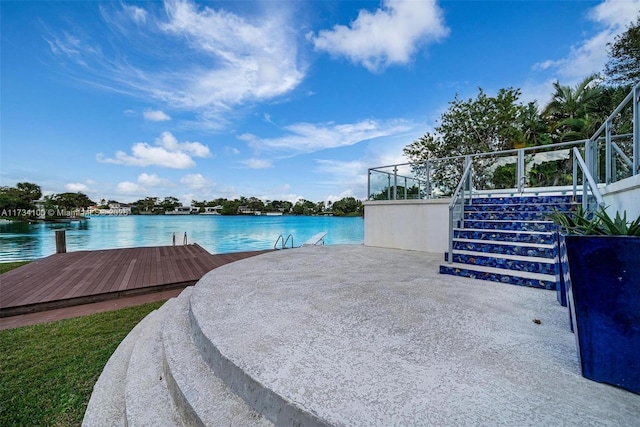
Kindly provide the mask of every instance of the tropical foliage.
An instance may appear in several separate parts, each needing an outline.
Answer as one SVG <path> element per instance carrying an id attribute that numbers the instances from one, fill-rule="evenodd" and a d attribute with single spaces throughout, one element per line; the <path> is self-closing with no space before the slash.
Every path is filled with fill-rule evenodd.
<path id="1" fill-rule="evenodd" d="M 621 217 L 620 212 L 616 212 L 615 217 L 611 217 L 606 211 L 606 208 L 600 209 L 593 214 L 588 213 L 580 206 L 576 212 L 565 212 L 555 211 L 550 218 L 568 234 L 587 235 L 613 235 L 640 236 L 640 216 L 632 221 L 627 219 L 626 210 Z"/>
<path id="2" fill-rule="evenodd" d="M 553 143 L 576 141 L 590 138 L 601 126 L 630 90 L 629 84 L 640 81 L 640 19 L 624 33 L 617 37 L 609 52 L 610 57 L 604 76 L 592 74 L 573 86 L 555 82 L 549 102 L 540 110 L 536 102 L 520 103 L 520 89 L 508 88 L 499 90 L 496 96 L 489 96 L 479 87 L 477 97 L 464 100 L 457 95 L 437 121 L 433 132 L 428 132 L 404 148 L 404 154 L 414 166 L 413 174 L 425 180 L 425 169 L 420 163 L 431 159 L 430 183 L 443 195 L 451 194 L 459 181 L 464 167 L 464 161 L 452 157 L 527 147 L 541 147 L 540 149 L 528 150 L 525 159 L 527 166 L 527 181 L 530 185 L 541 186 L 567 185 L 571 183 L 572 160 L 568 149 L 563 157 L 545 156 L 544 146 Z M 504 156 L 490 159 L 474 157 L 474 187 L 485 189 L 516 188 L 515 155 Z M 622 110 L 612 121 L 612 135 L 623 135 L 631 132 L 631 107 Z M 617 143 L 623 151 L 628 151 L 629 140 L 617 139 Z M 444 159 L 434 163 L 433 159 Z"/>
<path id="3" fill-rule="evenodd" d="M 637 21 L 628 27 L 627 31 L 617 36 L 613 44 L 610 44 L 608 53 L 609 59 L 605 68 L 605 74 L 612 83 L 627 86 L 631 85 L 640 80 L 640 16 Z"/>

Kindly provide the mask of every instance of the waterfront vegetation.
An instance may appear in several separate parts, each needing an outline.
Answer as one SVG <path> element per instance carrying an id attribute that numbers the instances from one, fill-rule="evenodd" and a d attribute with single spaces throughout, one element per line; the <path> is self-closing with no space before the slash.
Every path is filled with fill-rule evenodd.
<path id="1" fill-rule="evenodd" d="M 0 379 L 0 426 L 79 426 L 82 421 L 93 387 L 109 358 L 130 330 L 149 313 L 161 306 L 163 301 L 120 310 L 42 324 L 0 331 Z"/>
<path id="2" fill-rule="evenodd" d="M 55 219 L 82 213 L 88 210 L 114 209 L 120 212 L 125 208 L 127 214 L 161 215 L 183 206 L 177 197 L 148 197 L 138 200 L 131 204 L 124 204 L 114 200 L 101 199 L 98 204 L 82 192 L 46 195 L 41 201 L 42 193 L 40 185 L 22 181 L 14 187 L 0 187 L 0 218 L 27 220 L 37 218 Z M 346 197 L 333 203 L 329 201 L 312 202 L 303 198 L 293 203 L 289 201 L 263 200 L 256 197 L 241 197 L 233 200 L 222 198 L 212 200 L 190 201 L 194 213 L 204 213 L 207 207 L 216 207 L 220 215 L 251 215 L 275 212 L 284 214 L 301 215 L 363 216 L 364 211 L 362 202 L 353 197 Z"/>

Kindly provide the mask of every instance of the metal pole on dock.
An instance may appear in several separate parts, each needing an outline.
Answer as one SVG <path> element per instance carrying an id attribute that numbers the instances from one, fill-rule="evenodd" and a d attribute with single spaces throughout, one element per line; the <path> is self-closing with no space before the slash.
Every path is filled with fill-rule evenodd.
<path id="1" fill-rule="evenodd" d="M 56 253 L 66 253 L 66 231 L 64 230 L 56 230 L 55 232 L 56 246 Z"/>

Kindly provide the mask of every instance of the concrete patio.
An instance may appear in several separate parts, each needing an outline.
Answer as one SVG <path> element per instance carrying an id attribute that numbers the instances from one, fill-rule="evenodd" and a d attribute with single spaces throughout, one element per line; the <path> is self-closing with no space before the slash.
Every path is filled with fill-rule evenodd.
<path id="1" fill-rule="evenodd" d="M 637 426 L 640 419 L 640 396 L 581 377 L 573 335 L 569 329 L 567 310 L 556 302 L 555 292 L 438 274 L 440 254 L 355 246 L 326 246 L 274 252 L 226 265 L 206 274 L 184 297 L 167 303 L 154 327 L 161 330 L 155 343 L 165 350 L 164 373 L 168 384 L 145 396 L 135 391 L 134 379 L 128 379 L 124 407 L 140 408 L 137 423 L 145 424 L 145 410 L 156 417 L 157 411 L 150 402 L 173 402 L 176 424 L 231 425 L 243 410 L 254 424 L 382 426 L 400 425 Z M 106 369 L 97 385 L 85 419 L 85 426 L 107 423 L 109 414 L 100 413 L 101 400 L 120 391 L 102 386 L 110 374 Z M 211 406 L 225 403 L 204 403 L 214 387 L 223 387 L 225 399 L 234 399 L 233 411 L 212 411 Z M 176 324 L 181 322 L 190 339 L 179 341 Z M 178 366 L 196 371 L 191 373 L 170 371 Z M 123 406 L 115 412 L 132 416 Z M 155 395 L 164 393 L 172 399 L 158 399 Z M 183 343 L 173 349 L 169 340 Z"/>

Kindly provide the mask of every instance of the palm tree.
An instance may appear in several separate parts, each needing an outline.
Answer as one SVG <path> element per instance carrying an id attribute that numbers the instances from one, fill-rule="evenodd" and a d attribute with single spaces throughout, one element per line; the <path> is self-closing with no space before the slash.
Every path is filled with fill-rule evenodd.
<path id="1" fill-rule="evenodd" d="M 575 132 L 576 128 L 583 130 L 592 127 L 597 128 L 601 113 L 598 109 L 601 105 L 600 99 L 603 93 L 603 89 L 600 85 L 602 79 L 596 74 L 592 74 L 574 87 L 560 85 L 557 80 L 553 85 L 555 90 L 551 102 L 546 105 L 542 114 L 545 119 L 550 123 L 553 136 L 557 139 L 561 139 L 562 136 L 573 130 Z M 585 123 L 578 124 L 575 119 L 585 119 Z M 591 119 L 587 118 L 591 115 Z"/>
<path id="2" fill-rule="evenodd" d="M 527 146 L 535 146 L 547 144 L 551 142 L 548 132 L 548 124 L 539 112 L 536 102 L 529 102 L 526 107 L 524 107 L 519 118 L 521 129 L 526 147 Z"/>

